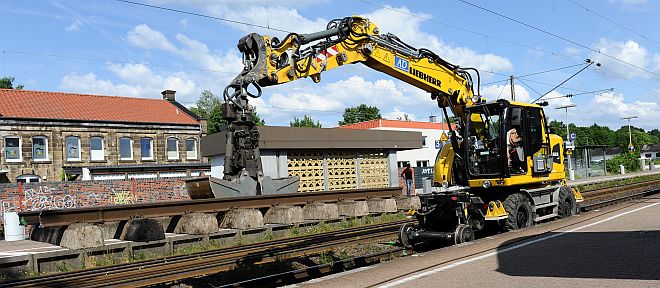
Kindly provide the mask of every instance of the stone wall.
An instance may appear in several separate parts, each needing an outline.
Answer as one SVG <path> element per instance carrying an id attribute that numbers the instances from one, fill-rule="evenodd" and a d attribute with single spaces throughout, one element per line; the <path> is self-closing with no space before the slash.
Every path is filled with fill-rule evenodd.
<path id="1" fill-rule="evenodd" d="M 4 181 L 15 182 L 18 175 L 33 174 L 41 177 L 41 181 L 60 181 L 63 166 L 95 166 L 137 164 L 190 163 L 202 161 L 199 149 L 200 138 L 206 134 L 202 126 L 186 125 L 121 124 L 117 123 L 85 123 L 63 122 L 0 120 L 0 170 L 9 170 Z M 21 144 L 22 162 L 7 162 L 4 151 L 4 138 L 8 136 L 20 136 Z M 48 140 L 48 159 L 36 161 L 32 157 L 32 140 L 33 136 L 45 136 Z M 65 151 L 65 139 L 69 136 L 75 136 L 80 138 L 81 161 L 67 161 Z M 90 148 L 90 137 L 103 137 L 105 159 L 101 161 L 91 161 Z M 130 137 L 133 141 L 133 160 L 119 160 L 119 141 L 120 137 Z M 153 139 L 153 160 L 141 160 L 140 139 L 146 137 Z M 167 160 L 166 142 L 168 137 L 175 137 L 179 140 L 178 144 L 179 160 Z M 189 137 L 197 140 L 197 159 L 186 159 L 185 141 Z M 4 179 L 0 179 L 1 184 Z"/>
<path id="2" fill-rule="evenodd" d="M 183 178 L 164 178 L 162 179 L 142 179 L 120 180 L 90 181 L 75 181 L 28 183 L 12 183 L 0 184 L 0 202 L 3 212 L 18 211 L 36 211 L 50 209 L 76 208 L 120 204 L 149 203 L 182 200 L 190 200 Z M 0 224 L 3 218 L 0 217 Z"/>

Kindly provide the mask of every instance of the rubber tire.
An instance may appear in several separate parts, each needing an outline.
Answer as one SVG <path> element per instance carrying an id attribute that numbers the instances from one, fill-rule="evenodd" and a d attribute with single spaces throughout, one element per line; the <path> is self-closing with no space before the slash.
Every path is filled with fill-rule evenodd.
<path id="1" fill-rule="evenodd" d="M 460 224 L 456 229 L 455 231 L 454 238 L 454 242 L 455 244 L 459 244 L 467 242 L 474 241 L 475 237 L 475 235 L 473 229 L 469 226 L 464 224 Z"/>
<path id="2" fill-rule="evenodd" d="M 577 214 L 577 205 L 575 197 L 573 193 L 569 187 L 564 186 L 560 188 L 558 203 L 558 218 L 565 218 Z"/>
<path id="3" fill-rule="evenodd" d="M 504 202 L 504 206 L 506 211 L 509 215 L 505 221 L 504 230 L 506 231 L 515 230 L 532 226 L 533 224 L 534 211 L 532 205 L 529 200 L 524 194 L 520 193 L 515 193 L 510 195 L 506 198 Z M 522 209 L 527 211 L 526 220 L 524 225 L 518 225 L 518 212 Z"/>
<path id="4" fill-rule="evenodd" d="M 410 223 L 405 223 L 400 227 L 399 232 L 399 241 L 404 248 L 408 249 L 412 249 L 415 243 L 409 239 L 408 234 L 410 232 L 415 230 L 415 227 Z"/>

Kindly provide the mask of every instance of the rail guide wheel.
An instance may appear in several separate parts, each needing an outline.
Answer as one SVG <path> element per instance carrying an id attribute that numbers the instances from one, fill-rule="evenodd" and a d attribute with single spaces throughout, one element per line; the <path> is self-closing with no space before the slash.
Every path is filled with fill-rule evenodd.
<path id="1" fill-rule="evenodd" d="M 416 230 L 412 223 L 405 223 L 400 227 L 399 234 L 399 242 L 407 249 L 412 249 L 415 243 L 410 239 L 410 235 Z"/>
<path id="2" fill-rule="evenodd" d="M 474 230 L 469 226 L 464 224 L 461 224 L 457 226 L 457 227 L 454 234 L 454 243 L 457 244 L 473 241 L 475 238 Z"/>

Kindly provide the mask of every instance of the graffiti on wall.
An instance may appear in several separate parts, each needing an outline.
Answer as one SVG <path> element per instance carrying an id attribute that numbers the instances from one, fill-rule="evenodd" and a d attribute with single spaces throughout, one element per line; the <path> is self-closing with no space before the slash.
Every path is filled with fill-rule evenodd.
<path id="1" fill-rule="evenodd" d="M 113 187 L 112 189 L 112 194 L 113 192 L 112 199 L 112 203 L 115 204 L 133 204 L 135 203 L 135 199 L 130 191 L 116 191 Z"/>
<path id="2" fill-rule="evenodd" d="M 17 211 L 20 207 L 24 211 L 36 211 L 54 209 L 60 209 L 75 208 L 79 206 L 77 203 L 75 195 L 67 194 L 46 186 L 36 186 L 38 187 L 24 189 L 21 200 L 11 202 L 2 200 L 2 208 L 3 212 L 10 212 Z"/>

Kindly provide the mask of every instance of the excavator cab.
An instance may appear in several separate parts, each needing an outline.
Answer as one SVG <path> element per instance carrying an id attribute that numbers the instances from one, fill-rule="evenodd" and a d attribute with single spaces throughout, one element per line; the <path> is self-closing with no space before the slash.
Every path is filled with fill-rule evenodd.
<path id="1" fill-rule="evenodd" d="M 465 142 L 464 157 L 467 162 L 467 175 L 469 180 L 476 180 L 496 178 L 507 178 L 523 176 L 536 178 L 546 176 L 553 170 L 553 159 L 550 152 L 549 134 L 545 126 L 545 118 L 541 107 L 526 103 L 510 102 L 506 100 L 498 100 L 491 102 L 474 105 L 466 109 L 467 114 L 464 135 Z M 471 186 L 484 186 L 480 181 L 470 181 Z M 523 181 L 527 181 L 532 178 L 525 179 L 519 178 Z"/>

